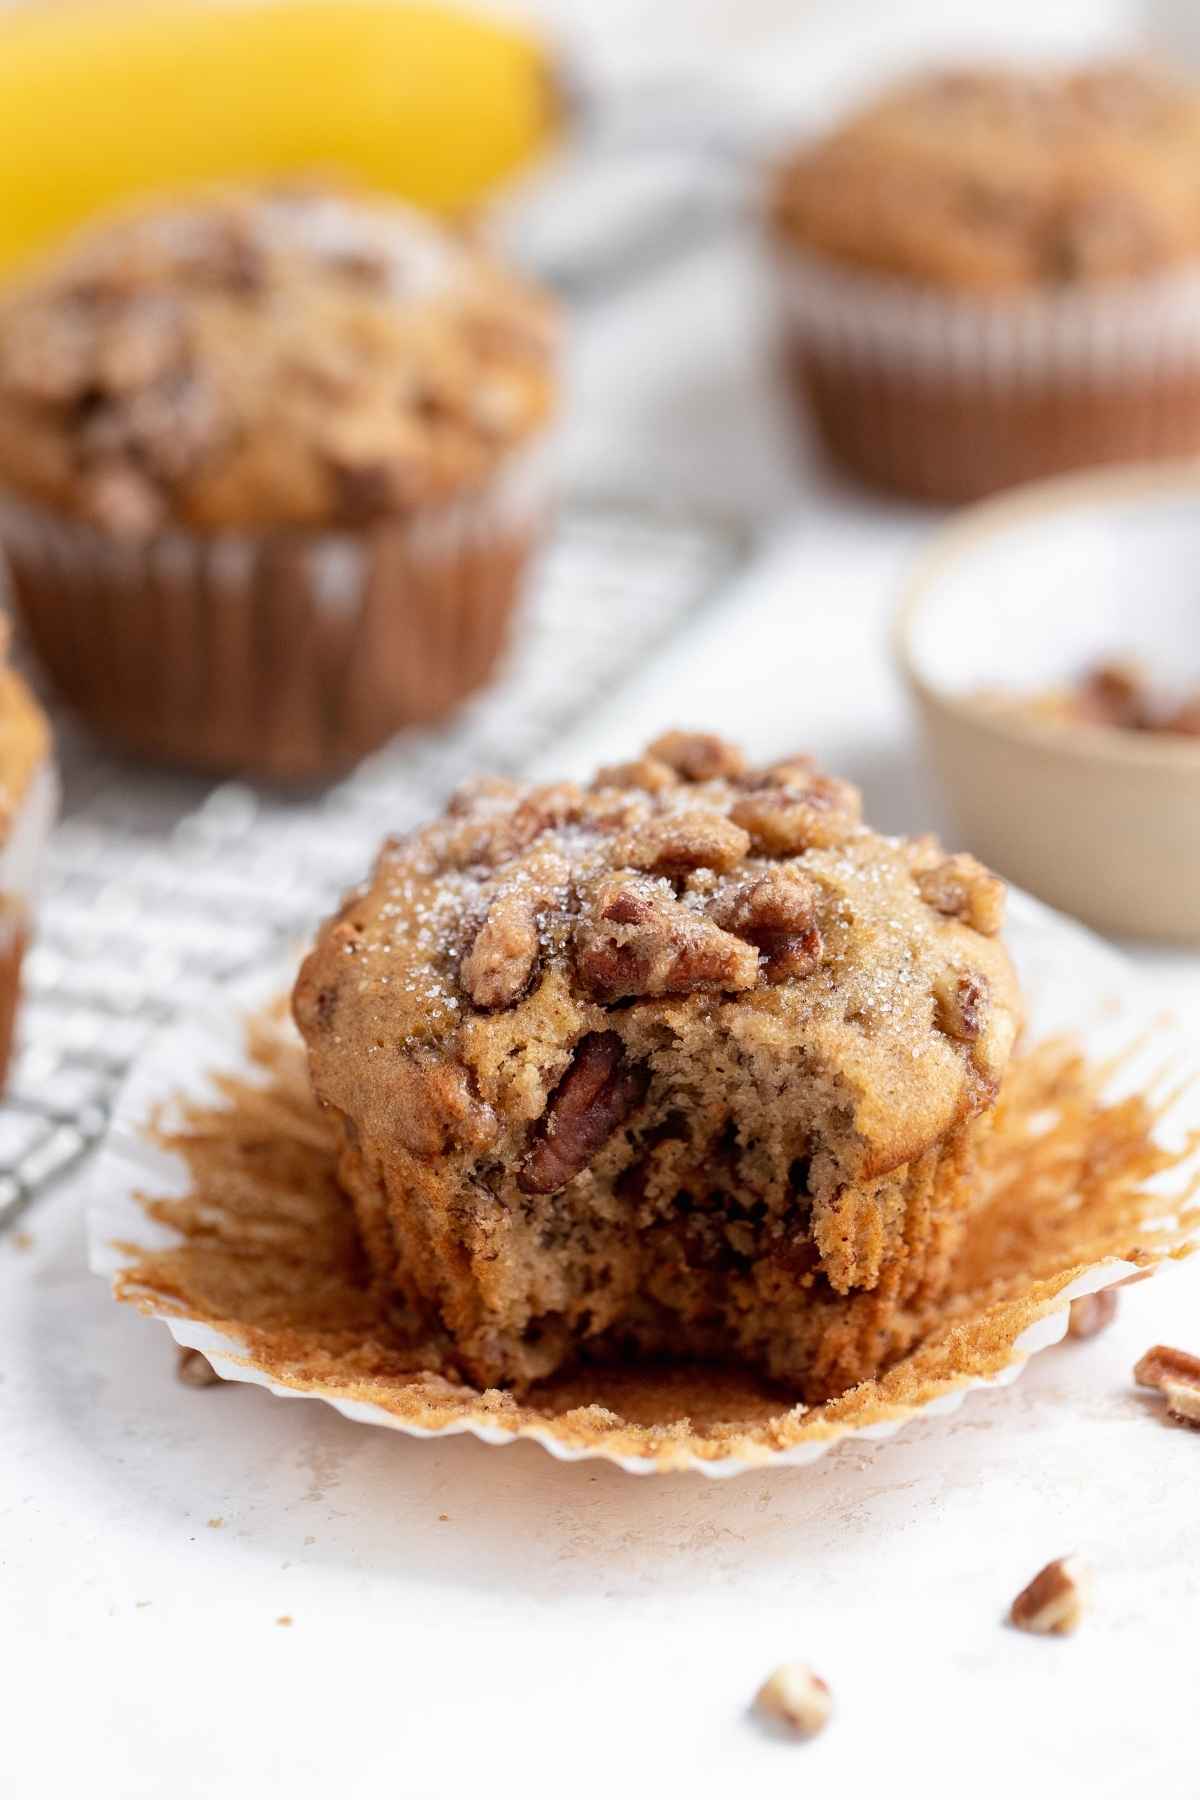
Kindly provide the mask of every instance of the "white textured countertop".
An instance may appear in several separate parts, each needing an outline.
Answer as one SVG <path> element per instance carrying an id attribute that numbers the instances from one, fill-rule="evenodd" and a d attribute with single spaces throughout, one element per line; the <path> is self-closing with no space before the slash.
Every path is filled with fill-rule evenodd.
<path id="1" fill-rule="evenodd" d="M 1200 1755 L 1194 1742 L 1200 1437 L 1159 1425 L 1128 1376 L 1149 1341 L 1198 1342 L 1199 1271 L 1181 1271 L 1128 1291 L 1117 1327 L 1093 1343 L 1047 1352 L 1012 1389 L 973 1396 L 953 1418 L 923 1422 L 878 1447 L 845 1446 L 814 1467 L 711 1484 L 692 1477 L 637 1480 L 600 1465 L 560 1466 L 536 1449 L 409 1441 L 246 1388 L 194 1392 L 178 1386 L 167 1333 L 114 1305 L 85 1267 L 77 1195 L 65 1192 L 30 1218 L 31 1243 L 0 1241 L 0 1651 L 5 1665 L 0 1787 L 17 1796 L 95 1794 L 125 1800 L 284 1795 L 294 1800 L 577 1794 L 968 1794 L 1190 1800 L 1200 1793 Z M 764 552 L 735 592 L 558 751 L 554 766 L 579 771 L 672 721 L 713 724 L 764 752 L 809 746 L 864 783 L 875 819 L 890 829 L 928 822 L 932 810 L 885 650 L 896 577 L 931 520 L 835 491 L 788 451 L 752 333 L 756 276 L 739 246 L 697 255 L 586 324 L 576 365 L 576 467 L 768 519 Z M 1032 1640 L 1001 1625 L 1011 1596 L 1045 1560 L 1074 1548 L 1096 1567 L 1096 1605 L 1073 1641 Z M 834 1687 L 837 1718 L 820 1742 L 797 1748 L 767 1739 L 745 1716 L 746 1702 L 774 1662 L 810 1659 Z M 1146 970 L 1177 1001 L 1200 985 L 1200 961 L 1151 955 Z"/>

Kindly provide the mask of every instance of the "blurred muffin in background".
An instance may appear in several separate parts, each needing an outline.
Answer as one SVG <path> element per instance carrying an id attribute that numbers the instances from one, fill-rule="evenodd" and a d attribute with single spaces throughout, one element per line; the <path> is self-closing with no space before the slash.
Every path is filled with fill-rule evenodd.
<path id="1" fill-rule="evenodd" d="M 1200 92 L 1143 66 L 1121 63 L 1059 73 L 988 69 L 933 73 L 881 96 L 824 140 L 793 153 L 774 173 L 768 207 L 788 353 L 795 380 L 835 458 L 872 483 L 917 497 L 951 503 L 1077 466 L 1193 453 L 1200 449 Z"/>
<path id="2" fill-rule="evenodd" d="M 96 728 L 137 753 L 203 766 L 302 781 L 344 769 L 405 725 L 440 718 L 489 677 L 505 643 L 523 571 L 548 515 L 547 431 L 555 406 L 556 317 L 551 303 L 461 238 L 392 202 L 301 190 L 226 193 L 122 218 L 92 230 L 0 303 L 0 536 L 32 640 L 65 697 Z"/>
<path id="3" fill-rule="evenodd" d="M 58 789 L 48 723 L 23 680 L 7 662 L 7 623 L 0 617 L 0 1087 L 7 1076 L 19 994 L 22 962 L 29 934 L 44 849 L 57 811 Z"/>

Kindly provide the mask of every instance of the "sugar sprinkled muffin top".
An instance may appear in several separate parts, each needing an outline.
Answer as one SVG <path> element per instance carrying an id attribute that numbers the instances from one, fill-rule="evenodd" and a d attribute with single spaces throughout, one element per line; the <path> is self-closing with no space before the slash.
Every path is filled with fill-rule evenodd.
<path id="1" fill-rule="evenodd" d="M 775 223 L 786 240 L 846 263 L 939 286 L 998 293 L 1108 282 L 1170 268 L 1200 255 L 1200 92 L 1142 64 L 1110 63 L 1067 72 L 982 68 L 932 73 L 882 94 L 821 141 L 796 153 L 778 170 L 771 199 Z"/>
<path id="2" fill-rule="evenodd" d="M 587 788 L 568 783 L 532 788 L 489 778 L 459 792 L 441 819 L 384 848 L 371 878 L 322 934 L 296 986 L 296 1015 L 310 1048 L 318 1092 L 384 1138 L 393 1133 L 417 1154 L 514 1154 L 543 1109 L 572 1043 L 613 1028 L 648 1042 L 661 1030 L 678 1040 L 719 1013 L 746 1054 L 787 1055 L 799 1043 L 852 1094 L 859 1176 L 896 1168 L 993 1099 L 1016 1032 L 1020 1000 L 1002 942 L 1003 885 L 968 856 L 947 856 L 933 840 L 885 839 L 862 825 L 858 792 L 799 757 L 755 771 L 730 744 L 700 734 L 668 733 L 635 762 L 602 770 Z"/>
<path id="3" fill-rule="evenodd" d="M 86 232 L 0 304 L 0 479 L 18 492 L 122 535 L 142 536 L 174 521 L 195 528 L 350 525 L 448 500 L 485 481 L 505 456 L 547 420 L 554 402 L 555 311 L 547 298 L 498 267 L 465 239 L 393 202 L 300 189 L 228 193 L 123 217 Z"/>

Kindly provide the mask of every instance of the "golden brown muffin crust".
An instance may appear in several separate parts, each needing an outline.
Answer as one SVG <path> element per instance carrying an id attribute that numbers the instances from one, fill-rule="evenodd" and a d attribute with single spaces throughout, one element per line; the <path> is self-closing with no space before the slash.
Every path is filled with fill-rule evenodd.
<path id="1" fill-rule="evenodd" d="M 1142 64 L 1118 62 L 1058 73 L 984 67 L 936 72 L 886 92 L 822 141 L 790 158 L 776 173 L 771 202 L 774 221 L 784 240 L 857 267 L 963 290 L 1000 293 L 1109 282 L 1175 267 L 1200 255 L 1200 92 Z"/>
<path id="2" fill-rule="evenodd" d="M 229 193 L 119 219 L 89 231 L 0 306 L 0 477 L 19 493 L 123 535 L 144 536 L 173 522 L 200 530 L 354 524 L 438 504 L 483 484 L 502 459 L 546 422 L 553 410 L 554 311 L 548 299 L 500 269 L 467 241 L 393 203 L 319 191 Z"/>

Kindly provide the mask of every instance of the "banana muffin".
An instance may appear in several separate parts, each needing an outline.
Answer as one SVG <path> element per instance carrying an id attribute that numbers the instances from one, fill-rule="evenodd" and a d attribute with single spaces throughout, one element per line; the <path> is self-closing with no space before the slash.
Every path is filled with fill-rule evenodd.
<path id="1" fill-rule="evenodd" d="M 829 136 L 785 158 L 773 176 L 769 207 L 788 357 L 798 386 L 834 456 L 870 481 L 924 498 L 959 502 L 1020 481 L 1092 463 L 1194 453 L 1200 438 L 1200 89 L 1141 64 L 1118 63 L 1054 72 L 995 67 L 937 72 L 911 81 L 870 102 Z"/>
<path id="2" fill-rule="evenodd" d="M 1017 1029 L 1020 1000 L 1002 941 L 1003 885 L 968 856 L 946 856 L 933 840 L 885 839 L 862 825 L 858 792 L 801 757 L 757 770 L 717 737 L 671 732 L 634 762 L 602 770 L 588 787 L 482 780 L 457 794 L 441 819 L 384 847 L 371 878 L 322 930 L 299 975 L 293 1002 L 319 1100 L 337 1116 L 342 1178 L 376 1274 L 443 1322 L 471 1379 L 521 1389 L 583 1355 L 695 1356 L 747 1365 L 816 1401 L 873 1374 L 909 1346 L 944 1284 L 971 1206 L 973 1168 Z"/>
<path id="3" fill-rule="evenodd" d="M 34 644 L 66 698 L 98 729 L 138 752 L 199 765 L 304 780 L 347 766 L 404 725 L 438 718 L 489 677 L 504 644 L 523 570 L 546 517 L 546 431 L 555 406 L 556 317 L 550 300 L 499 268 L 467 240 L 390 201 L 302 190 L 224 193 L 124 217 L 91 229 L 0 304 L 0 535 Z"/>

